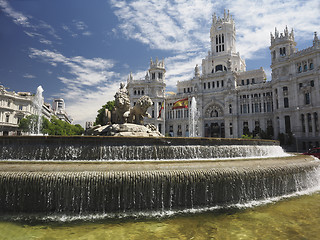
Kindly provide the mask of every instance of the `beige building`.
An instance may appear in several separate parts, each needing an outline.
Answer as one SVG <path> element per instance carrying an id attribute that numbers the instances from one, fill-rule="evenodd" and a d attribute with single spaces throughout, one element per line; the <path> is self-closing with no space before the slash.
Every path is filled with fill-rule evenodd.
<path id="1" fill-rule="evenodd" d="M 35 96 L 29 92 L 11 92 L 6 90 L 4 86 L 0 85 L 0 135 L 21 135 L 22 133 L 19 129 L 19 124 L 21 119 L 29 115 L 33 114 L 37 114 L 37 110 L 34 104 L 34 100 Z M 53 109 L 50 104 L 44 103 L 41 110 L 43 115 L 49 120 L 53 115 L 60 119 L 70 123 L 72 121 L 65 111 L 65 107 L 63 99 L 55 99 L 54 102 L 56 108 Z M 62 100 L 63 104 L 60 104 Z"/>
<path id="2" fill-rule="evenodd" d="M 299 52 L 296 48 L 293 30 L 289 32 L 287 27 L 282 34 L 276 30 L 271 36 L 271 61 L 272 77 L 271 81 L 266 81 L 266 75 L 263 68 L 247 71 L 245 61 L 236 50 L 236 36 L 235 23 L 230 13 L 225 13 L 223 18 L 217 18 L 214 14 L 210 34 L 211 48 L 206 58 L 202 60 L 202 73 L 196 65 L 194 77 L 190 80 L 177 82 L 177 93 L 164 96 L 165 84 L 165 70 L 163 61 L 155 63 L 151 61 L 148 73 L 144 80 L 133 80 L 131 75 L 128 80 L 128 89 L 133 103 L 139 96 L 145 94 L 151 97 L 155 103 L 151 111 L 153 119 L 148 120 L 164 132 L 159 126 L 165 125 L 165 133 L 174 136 L 189 136 L 191 98 L 195 98 L 199 117 L 197 127 L 197 136 L 207 137 L 238 138 L 247 134 L 255 137 L 279 139 L 285 144 L 293 146 L 291 150 L 302 151 L 313 146 L 319 146 L 320 139 L 319 126 L 320 102 L 320 42 L 315 32 L 312 46 Z M 188 108 L 174 108 L 174 102 L 188 98 Z M 157 114 L 163 101 L 165 101 L 165 117 L 158 118 Z"/>

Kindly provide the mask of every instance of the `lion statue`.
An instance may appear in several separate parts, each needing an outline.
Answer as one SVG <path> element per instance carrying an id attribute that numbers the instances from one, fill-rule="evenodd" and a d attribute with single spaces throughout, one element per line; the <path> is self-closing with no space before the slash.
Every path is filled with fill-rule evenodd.
<path id="1" fill-rule="evenodd" d="M 153 103 L 150 97 L 146 96 L 142 96 L 137 102 L 135 106 L 132 107 L 129 112 L 125 113 L 124 117 L 128 117 L 128 123 L 131 123 L 143 125 L 144 124 L 143 119 L 145 117 L 151 118 L 151 116 L 147 111 L 150 106 L 152 106 Z"/>
<path id="2" fill-rule="evenodd" d="M 106 122 L 106 124 L 111 124 L 118 123 L 120 124 L 128 122 L 126 121 L 128 120 L 124 117 L 125 113 L 130 111 L 130 100 L 127 92 L 123 84 L 121 84 L 118 93 L 117 91 L 114 97 L 115 97 L 115 105 L 113 111 L 109 111 L 107 108 L 105 111 L 104 118 L 105 116 L 104 122 Z"/>

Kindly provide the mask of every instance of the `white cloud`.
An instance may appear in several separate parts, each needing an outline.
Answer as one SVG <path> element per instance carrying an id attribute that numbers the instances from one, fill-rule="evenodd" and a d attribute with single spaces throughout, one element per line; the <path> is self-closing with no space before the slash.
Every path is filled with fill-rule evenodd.
<path id="1" fill-rule="evenodd" d="M 98 58 L 87 59 L 81 56 L 67 57 L 60 53 L 47 50 L 41 50 L 30 48 L 29 57 L 39 59 L 52 65 L 52 66 L 66 68 L 66 74 L 58 76 L 58 78 L 64 85 L 59 94 L 55 96 L 64 98 L 66 102 L 66 107 L 67 111 L 75 121 L 75 123 L 79 123 L 84 126 L 85 121 L 93 121 L 97 114 L 97 110 L 108 101 L 113 99 L 114 93 L 119 87 L 120 81 L 124 79 L 120 74 L 113 72 L 114 62 L 113 60 Z"/>
<path id="2" fill-rule="evenodd" d="M 208 21 L 210 22 L 212 12 L 215 4 L 209 0 L 187 1 L 169 2 L 171 1 L 148 1 L 140 0 L 127 2 L 123 1 L 111 0 L 112 7 L 116 10 L 114 12 L 120 21 L 119 29 L 128 37 L 142 42 L 155 49 L 168 50 L 172 50 L 180 52 L 188 51 L 193 49 L 201 48 L 204 44 L 203 36 L 208 33 L 209 29 Z M 205 41 L 208 41 L 209 36 L 207 35 Z"/>
<path id="3" fill-rule="evenodd" d="M 36 78 L 34 75 L 27 73 L 22 76 L 25 78 L 31 79 Z"/>
<path id="4" fill-rule="evenodd" d="M 148 45 L 151 48 L 162 50 L 169 50 L 179 54 L 188 51 L 192 51 L 205 52 L 209 50 L 209 32 L 211 24 L 211 16 L 215 11 L 218 16 L 222 16 L 221 7 L 229 9 L 231 14 L 233 14 L 236 21 L 237 37 L 237 44 L 239 52 L 246 58 L 251 59 L 260 58 L 256 55 L 258 51 L 269 46 L 270 42 L 270 33 L 276 27 L 283 30 L 286 25 L 294 28 L 298 34 L 297 39 L 306 39 L 306 33 L 311 33 L 315 31 L 319 28 L 320 15 L 319 16 L 320 4 L 318 0 L 308 0 L 304 1 L 292 0 L 283 1 L 269 0 L 229 0 L 225 1 L 219 0 L 214 2 L 207 0 L 190 1 L 186 0 L 174 1 L 151 1 L 137 0 L 133 1 L 117 0 L 111 0 L 111 4 L 120 22 L 117 28 L 128 38 L 134 39 Z"/>
<path id="5" fill-rule="evenodd" d="M 85 121 L 94 121 L 97 115 L 97 111 L 108 101 L 113 100 L 115 92 L 119 89 L 119 82 L 114 82 L 112 83 L 106 83 L 102 86 L 98 87 L 94 90 L 88 90 L 76 88 L 72 89 L 68 89 L 69 93 L 64 93 L 58 97 L 64 97 L 66 104 L 66 110 L 69 115 L 74 119 L 74 124 L 80 124 L 85 127 Z"/>
<path id="6" fill-rule="evenodd" d="M 82 33 L 82 35 L 87 36 L 91 36 L 93 34 L 89 31 L 86 31 Z"/>
<path id="7" fill-rule="evenodd" d="M 87 29 L 87 25 L 82 21 L 79 21 L 73 20 L 73 22 L 75 26 L 78 30 L 83 30 Z"/>
<path id="8" fill-rule="evenodd" d="M 87 36 L 91 36 L 92 34 L 92 32 L 88 30 L 88 26 L 82 21 L 77 20 L 73 20 L 71 24 L 68 26 L 65 24 L 62 25 L 62 29 L 69 33 L 74 39 L 80 35 Z"/>
<path id="9" fill-rule="evenodd" d="M 44 32 L 40 33 L 38 31 L 45 29 L 47 34 L 56 39 L 60 39 L 60 38 L 55 32 L 55 31 L 52 26 L 41 20 L 34 19 L 32 16 L 28 16 L 20 12 L 13 9 L 10 5 L 8 1 L 4 0 L 0 0 L 0 8 L 2 8 L 3 12 L 10 18 L 11 18 L 14 23 L 22 27 L 31 30 L 29 31 L 24 31 L 24 33 L 30 37 L 35 38 L 33 37 L 39 38 L 39 42 L 43 43 L 44 44 L 52 44 L 52 41 L 48 40 L 46 36 L 44 36 Z"/>
<path id="10" fill-rule="evenodd" d="M 67 68 L 69 73 L 72 77 L 58 77 L 63 83 L 72 85 L 73 84 L 84 86 L 93 86 L 98 84 L 111 78 L 112 77 L 116 76 L 116 73 L 109 71 L 114 65 L 114 62 L 111 60 L 99 58 L 88 59 L 81 56 L 77 56 L 69 58 L 64 56 L 60 53 L 49 50 L 39 50 L 34 48 L 30 48 L 29 58 L 39 58 L 46 62 L 50 63 L 52 66 L 56 66 L 59 64 Z"/>
<path id="11" fill-rule="evenodd" d="M 29 18 L 20 12 L 14 10 L 9 4 L 6 0 L 0 0 L 0 6 L 5 14 L 12 19 L 15 24 L 20 25 L 26 27 L 30 27 L 31 25 L 29 21 L 30 16 Z"/>
<path id="12" fill-rule="evenodd" d="M 312 39 L 308 39 L 311 34 L 319 28 L 320 17 L 319 13 L 320 9 L 319 1 L 311 0 L 305 1 L 289 0 L 285 1 L 267 0 L 260 1 L 250 0 L 245 0 L 231 1 L 229 0 L 227 4 L 230 10 L 235 17 L 238 37 L 237 40 L 238 49 L 243 56 L 250 59 L 256 58 L 255 54 L 261 49 L 269 47 L 270 43 L 270 32 L 274 32 L 275 26 L 282 33 L 286 25 L 290 28 L 294 28 L 296 39 L 297 41 L 308 40 L 312 41 Z"/>

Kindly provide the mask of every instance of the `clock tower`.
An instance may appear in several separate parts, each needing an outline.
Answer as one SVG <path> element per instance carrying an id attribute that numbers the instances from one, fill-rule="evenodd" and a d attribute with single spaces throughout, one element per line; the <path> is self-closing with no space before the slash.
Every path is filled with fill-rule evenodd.
<path id="1" fill-rule="evenodd" d="M 212 54 L 217 56 L 219 55 L 223 55 L 227 53 L 236 53 L 236 47 L 235 43 L 236 39 L 236 35 L 235 24 L 233 19 L 231 15 L 225 11 L 224 12 L 224 17 L 222 18 L 217 18 L 215 14 L 214 15 L 212 20 L 212 24 L 210 32 L 211 46 L 211 50 Z"/>
<path id="2" fill-rule="evenodd" d="M 212 20 L 212 24 L 210 32 L 211 49 L 212 50 L 208 52 L 208 56 L 202 61 L 202 73 L 206 75 L 221 72 L 241 72 L 246 70 L 246 66 L 245 61 L 241 59 L 240 55 L 236 50 L 236 35 L 235 22 L 232 16 L 229 12 L 224 11 L 224 16 L 220 18 L 221 17 L 216 17 L 216 14 L 214 14 Z"/>

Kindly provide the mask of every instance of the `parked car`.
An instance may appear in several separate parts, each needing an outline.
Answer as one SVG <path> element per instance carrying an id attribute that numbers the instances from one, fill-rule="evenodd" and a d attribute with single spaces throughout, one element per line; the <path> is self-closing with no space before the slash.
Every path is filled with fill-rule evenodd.
<path id="1" fill-rule="evenodd" d="M 314 148 L 307 150 L 309 151 L 302 154 L 304 155 L 312 155 L 318 158 L 320 158 L 320 147 L 316 147 L 318 148 Z"/>

